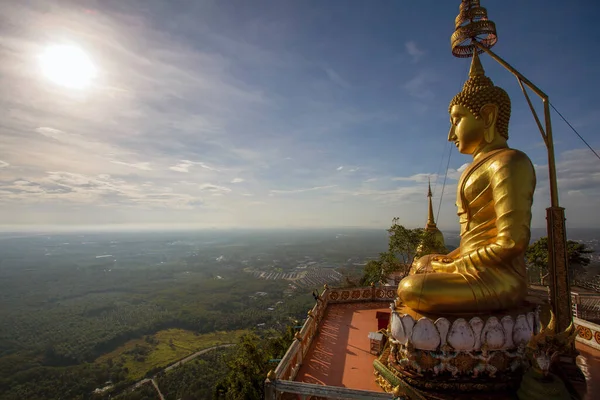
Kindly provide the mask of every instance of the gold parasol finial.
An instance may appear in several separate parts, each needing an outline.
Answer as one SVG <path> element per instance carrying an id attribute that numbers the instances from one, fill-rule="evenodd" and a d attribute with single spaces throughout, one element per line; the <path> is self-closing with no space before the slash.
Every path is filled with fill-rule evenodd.
<path id="1" fill-rule="evenodd" d="M 487 10 L 480 6 L 480 0 L 462 0 L 461 2 L 459 14 L 456 18 L 455 23 L 455 30 L 451 37 L 451 45 L 453 56 L 460 58 L 469 58 L 476 52 L 480 53 L 483 51 L 477 48 L 473 42 L 476 41 L 488 49 L 492 48 L 497 41 L 496 28 L 494 22 L 489 20 L 487 16 Z"/>

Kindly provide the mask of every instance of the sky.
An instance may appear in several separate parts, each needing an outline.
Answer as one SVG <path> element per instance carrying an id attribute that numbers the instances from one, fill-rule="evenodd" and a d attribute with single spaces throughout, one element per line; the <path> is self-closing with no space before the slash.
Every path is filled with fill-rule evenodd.
<path id="1" fill-rule="evenodd" d="M 252 228 L 341 227 L 387 228 L 395 216 L 407 227 L 425 226 L 427 181 L 431 179 L 439 228 L 458 230 L 455 202 L 457 180 L 471 156 L 459 154 L 447 138 L 449 128 L 448 105 L 467 77 L 470 60 L 452 57 L 450 40 L 460 1 L 246 0 L 98 0 L 94 1 L 0 0 L 0 224 L 6 230 L 53 226 Z M 481 1 L 497 26 L 499 40 L 494 50 L 548 94 L 550 100 L 595 149 L 600 150 L 600 78 L 599 32 L 594 18 L 600 10 L 596 1 L 579 1 L 576 8 L 554 0 Z M 553 124 L 561 206 L 565 207 L 568 227 L 599 227 L 600 162 L 554 112 Z M 527 153 L 536 167 L 537 183 L 531 226 L 544 227 L 549 198 L 546 149 L 515 78 L 485 54 L 480 58 L 489 77 L 508 92 L 513 102 L 509 145 Z M 72 89 L 54 84 L 41 73 L 39 58 L 46 48 L 55 45 L 76 45 L 88 55 L 98 72 L 88 89 Z M 541 102 L 531 95 L 540 113 Z"/>

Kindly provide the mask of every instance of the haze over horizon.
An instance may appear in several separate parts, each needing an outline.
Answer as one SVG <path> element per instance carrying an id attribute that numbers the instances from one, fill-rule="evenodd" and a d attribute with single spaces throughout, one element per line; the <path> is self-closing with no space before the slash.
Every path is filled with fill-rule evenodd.
<path id="1" fill-rule="evenodd" d="M 403 3 L 389 0 L 369 4 L 356 1 L 176 1 L 32 1 L 17 3 L 0 0 L 0 78 L 3 90 L 0 94 L 0 224 L 3 230 L 32 230 L 50 226 L 62 229 L 97 226 L 109 229 L 116 227 L 247 228 L 358 227 L 387 228 L 396 215 L 406 227 L 425 225 L 427 181 L 431 179 L 437 213 L 449 150 L 451 158 L 438 224 L 441 230 L 459 230 L 454 203 L 457 180 L 470 159 L 448 144 L 448 103 L 465 81 L 470 60 L 453 58 L 449 44 L 460 1 Z M 599 54 L 590 51 L 600 40 L 593 18 L 600 6 L 590 0 L 575 8 L 555 0 L 487 2 L 482 3 L 497 26 L 499 41 L 493 50 L 534 82 L 596 150 L 600 148 Z M 553 124 L 561 206 L 565 207 L 568 227 L 599 227 L 600 162 L 553 112 Z M 537 183 L 531 227 L 543 229 L 549 200 L 546 149 L 515 78 L 484 54 L 481 59 L 489 77 L 508 92 L 513 103 L 509 145 L 527 153 L 536 166 Z M 40 69 L 39 58 L 49 46 L 72 45 L 86 52 L 94 69 L 90 83 L 67 81 L 63 87 L 49 80 Z M 542 103 L 532 95 L 540 113 Z"/>

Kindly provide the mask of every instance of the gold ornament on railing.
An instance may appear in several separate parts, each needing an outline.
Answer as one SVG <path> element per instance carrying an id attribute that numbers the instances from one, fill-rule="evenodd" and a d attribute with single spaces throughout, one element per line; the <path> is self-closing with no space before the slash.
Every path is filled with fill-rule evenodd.
<path id="1" fill-rule="evenodd" d="M 568 352 L 576 336 L 577 332 L 573 323 L 563 332 L 556 332 L 556 321 L 554 313 L 551 310 L 551 317 L 550 321 L 546 327 L 541 329 L 539 333 L 533 336 L 527 346 L 528 354 L 531 360 L 533 369 L 544 376 L 548 375 L 551 366 L 559 354 L 564 354 Z"/>
<path id="2" fill-rule="evenodd" d="M 560 355 L 569 354 L 574 342 L 577 331 L 572 322 L 566 330 L 556 333 L 556 320 L 553 312 L 550 321 L 546 327 L 542 327 L 539 333 L 533 336 L 527 345 L 527 353 L 531 363 L 531 368 L 524 373 L 520 386 L 517 392 L 517 397 L 521 400 L 557 400 L 570 399 L 571 396 L 563 381 L 557 376 L 550 372 L 552 365 Z"/>
<path id="3" fill-rule="evenodd" d="M 494 22 L 489 20 L 487 16 L 487 10 L 480 6 L 480 0 L 462 0 L 460 7 L 460 11 L 455 21 L 455 31 L 451 37 L 452 54 L 456 57 L 461 58 L 470 58 L 476 50 L 479 54 L 484 51 L 476 47 L 473 43 L 474 40 L 490 50 L 497 41 L 496 27 Z"/>

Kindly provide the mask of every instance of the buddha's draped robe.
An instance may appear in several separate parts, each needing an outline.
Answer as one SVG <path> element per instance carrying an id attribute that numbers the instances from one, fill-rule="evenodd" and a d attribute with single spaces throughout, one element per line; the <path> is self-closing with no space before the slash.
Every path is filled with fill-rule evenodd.
<path id="1" fill-rule="evenodd" d="M 460 249 L 448 255 L 453 259 L 455 268 L 454 272 L 438 271 L 420 273 L 416 271 L 401 281 L 397 292 L 404 304 L 417 311 L 428 312 L 456 313 L 500 310 L 510 308 L 522 302 L 527 293 L 526 272 L 524 254 L 530 239 L 531 208 L 536 181 L 534 168 L 527 155 L 517 150 L 504 148 L 482 155 L 463 172 L 457 188 L 457 205 L 461 228 Z M 416 261 L 417 266 L 427 265 L 432 257 L 440 255 L 429 255 Z"/>

